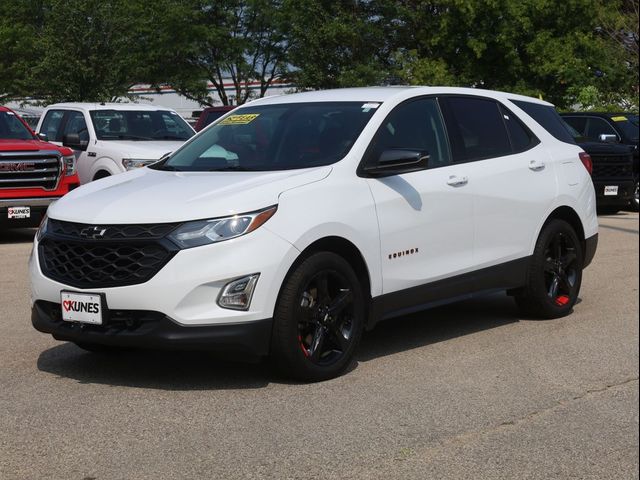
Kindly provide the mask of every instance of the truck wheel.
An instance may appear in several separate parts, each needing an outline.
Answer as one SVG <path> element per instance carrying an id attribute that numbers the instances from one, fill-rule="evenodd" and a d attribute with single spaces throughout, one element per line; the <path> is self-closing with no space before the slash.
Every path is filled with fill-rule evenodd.
<path id="1" fill-rule="evenodd" d="M 319 381 L 333 378 L 341 374 L 351 363 L 361 337 L 365 321 L 365 301 L 361 286 L 355 273 L 347 261 L 338 255 L 328 252 L 320 252 L 312 255 L 297 266 L 285 281 L 280 293 L 275 311 L 271 345 L 272 357 L 280 371 L 286 376 L 305 381 Z"/>
<path id="2" fill-rule="evenodd" d="M 640 210 L 639 205 L 639 183 L 638 178 L 636 178 L 633 197 L 630 203 L 631 210 L 636 212 Z"/>
<path id="3" fill-rule="evenodd" d="M 515 296 L 516 303 L 523 314 L 529 317 L 547 319 L 563 317 L 570 313 L 578 297 L 581 284 L 583 264 L 583 254 L 581 244 L 573 228 L 567 222 L 557 219 L 553 219 L 544 226 L 539 237 L 528 267 L 527 278 L 527 284 Z"/>

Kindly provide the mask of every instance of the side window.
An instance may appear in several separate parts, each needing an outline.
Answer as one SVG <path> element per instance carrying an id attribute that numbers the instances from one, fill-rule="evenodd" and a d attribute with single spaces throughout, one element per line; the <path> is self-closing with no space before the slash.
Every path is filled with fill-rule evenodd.
<path id="1" fill-rule="evenodd" d="M 60 126 L 65 113 L 63 110 L 50 110 L 46 115 L 44 119 L 39 133 L 43 133 L 47 135 L 47 136 L 50 141 L 62 142 L 62 133 L 60 130 Z"/>
<path id="2" fill-rule="evenodd" d="M 450 164 L 449 146 L 437 100 L 433 98 L 416 100 L 401 104 L 392 111 L 381 126 L 373 140 L 368 155 L 367 161 L 375 163 L 384 150 L 399 148 L 429 152 L 429 168 L 435 168 Z"/>
<path id="3" fill-rule="evenodd" d="M 601 134 L 614 135 L 619 139 L 619 136 L 613 127 L 607 122 L 603 119 L 596 117 L 588 117 L 585 135 L 589 140 L 594 141 L 599 141 L 599 137 Z"/>
<path id="4" fill-rule="evenodd" d="M 525 101 L 511 99 L 510 101 L 531 117 L 550 134 L 557 139 L 563 142 L 575 145 L 576 143 L 573 136 L 562 119 L 553 106 Z"/>
<path id="5" fill-rule="evenodd" d="M 586 117 L 561 117 L 582 136 L 584 137 L 586 132 L 586 125 L 587 121 Z"/>
<path id="6" fill-rule="evenodd" d="M 452 139 L 452 148 L 455 162 L 471 161 L 508 155 L 512 153 L 511 145 L 500 108 L 494 100 L 466 97 L 449 97 L 444 99 L 447 127 Z"/>
<path id="7" fill-rule="evenodd" d="M 74 111 L 68 112 L 66 121 L 63 129 L 62 138 L 66 135 L 71 134 L 78 134 L 81 141 L 89 141 L 89 135 L 85 119 L 83 113 Z"/>
<path id="8" fill-rule="evenodd" d="M 522 123 L 518 117 L 502 105 L 499 106 L 500 110 L 503 116 L 504 121 L 511 143 L 512 149 L 514 153 L 519 153 L 527 150 L 533 146 L 539 143 L 539 141 L 531 131 Z"/>

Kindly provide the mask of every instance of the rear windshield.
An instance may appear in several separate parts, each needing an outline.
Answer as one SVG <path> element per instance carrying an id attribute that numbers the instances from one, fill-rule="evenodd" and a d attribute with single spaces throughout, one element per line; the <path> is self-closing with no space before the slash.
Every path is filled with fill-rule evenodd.
<path id="1" fill-rule="evenodd" d="M 129 110 L 95 110 L 90 112 L 97 138 L 101 140 L 126 140 L 155 141 L 164 140 L 185 141 L 195 134 L 191 128 L 177 113 L 170 111 L 153 111 L 145 110 L 141 111 Z"/>
<path id="2" fill-rule="evenodd" d="M 567 127 L 567 125 L 558 114 L 554 107 L 546 105 L 518 100 L 510 100 L 542 126 L 545 130 L 557 139 L 563 142 L 571 144 L 576 144 L 574 137 Z"/>
<path id="3" fill-rule="evenodd" d="M 16 115 L 12 112 L 0 111 L 0 139 L 25 140 L 33 140 L 33 135 Z"/>
<path id="4" fill-rule="evenodd" d="M 223 120 L 202 133 L 195 139 L 166 160 L 156 164 L 150 168 L 178 171 L 270 171 L 307 168 L 335 163 L 346 155 L 377 108 L 378 103 L 346 102 L 323 102 L 319 103 L 293 103 L 239 108 Z"/>

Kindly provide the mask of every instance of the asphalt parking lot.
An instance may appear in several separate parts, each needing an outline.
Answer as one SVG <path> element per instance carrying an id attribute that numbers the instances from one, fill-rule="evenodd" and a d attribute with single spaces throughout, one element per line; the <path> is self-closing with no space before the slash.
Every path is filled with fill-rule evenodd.
<path id="1" fill-rule="evenodd" d="M 26 264 L 33 230 L 0 232 L 0 479 L 97 479 L 252 478 L 347 479 L 433 478 L 514 479 L 626 479 L 638 477 L 638 215 L 629 212 L 600 217 L 600 244 L 594 263 L 586 270 L 580 302 L 571 316 L 555 321 L 520 320 L 511 299 L 501 295 L 444 307 L 383 323 L 364 338 L 355 368 L 344 377 L 318 384 L 294 384 L 276 377 L 266 365 L 233 363 L 202 353 L 131 352 L 115 356 L 88 354 L 71 344 L 58 342 L 31 328 Z"/>

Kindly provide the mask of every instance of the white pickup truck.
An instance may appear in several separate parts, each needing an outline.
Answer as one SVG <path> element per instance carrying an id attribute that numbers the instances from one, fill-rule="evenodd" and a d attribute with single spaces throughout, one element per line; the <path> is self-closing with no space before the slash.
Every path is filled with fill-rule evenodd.
<path id="1" fill-rule="evenodd" d="M 48 106 L 38 122 L 37 131 L 39 136 L 54 144 L 63 145 L 73 149 L 76 155 L 78 173 L 82 184 L 153 163 L 175 150 L 196 133 L 175 111 L 166 108 L 127 103 L 61 103 Z"/>

